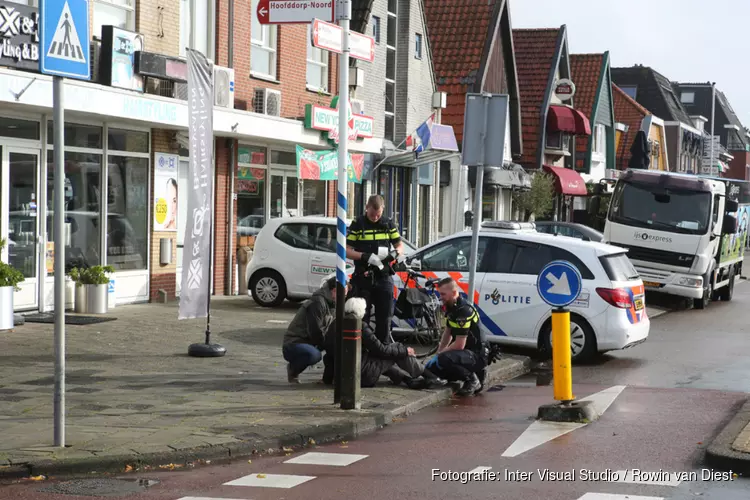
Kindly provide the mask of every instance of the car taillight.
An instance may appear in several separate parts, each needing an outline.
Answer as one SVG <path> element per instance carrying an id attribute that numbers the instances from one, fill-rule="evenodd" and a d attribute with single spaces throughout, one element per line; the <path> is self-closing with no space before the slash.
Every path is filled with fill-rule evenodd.
<path id="1" fill-rule="evenodd" d="M 632 307 L 633 303 L 627 290 L 619 288 L 614 289 L 602 288 L 597 288 L 596 290 L 599 296 L 612 306 L 625 309 Z"/>

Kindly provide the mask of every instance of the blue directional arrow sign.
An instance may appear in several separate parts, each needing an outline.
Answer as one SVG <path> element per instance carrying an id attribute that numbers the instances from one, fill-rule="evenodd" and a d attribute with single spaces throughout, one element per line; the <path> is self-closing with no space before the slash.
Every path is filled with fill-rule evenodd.
<path id="1" fill-rule="evenodd" d="M 40 35 L 40 71 L 45 74 L 63 77 L 68 77 L 86 80 L 90 78 L 89 0 L 41 0 L 39 29 Z"/>
<path id="2" fill-rule="evenodd" d="M 578 269 L 571 263 L 567 261 L 559 260 L 551 262 L 544 267 L 539 274 L 537 280 L 537 289 L 540 296 L 546 303 L 553 307 L 564 307 L 574 302 L 578 297 L 581 291 L 582 285 L 582 278 Z"/>

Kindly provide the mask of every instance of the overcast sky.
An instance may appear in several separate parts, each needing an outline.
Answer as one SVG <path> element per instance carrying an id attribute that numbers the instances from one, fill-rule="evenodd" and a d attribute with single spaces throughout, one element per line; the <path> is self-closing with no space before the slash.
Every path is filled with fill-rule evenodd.
<path id="1" fill-rule="evenodd" d="M 637 63 L 652 67 L 673 81 L 688 82 L 702 82 L 715 81 L 718 89 L 724 92 L 744 126 L 750 126 L 750 69 L 748 62 L 747 36 L 750 31 L 750 1 L 744 0 L 509 0 L 512 28 L 551 28 L 566 24 L 568 29 L 568 41 L 571 53 L 599 53 L 610 50 L 612 67 L 627 67 Z"/>

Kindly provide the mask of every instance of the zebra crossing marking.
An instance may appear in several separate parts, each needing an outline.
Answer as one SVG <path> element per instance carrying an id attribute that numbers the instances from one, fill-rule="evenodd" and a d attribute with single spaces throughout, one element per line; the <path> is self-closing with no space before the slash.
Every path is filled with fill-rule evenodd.
<path id="1" fill-rule="evenodd" d="M 242 486 L 255 487 L 280 488 L 289 489 L 314 479 L 317 477 L 315 476 L 291 475 L 283 474 L 272 474 L 254 473 L 223 484 L 229 486 Z"/>
<path id="2" fill-rule="evenodd" d="M 289 464 L 321 465 L 328 466 L 347 466 L 368 457 L 368 455 L 337 453 L 309 452 L 284 462 L 284 463 Z"/>

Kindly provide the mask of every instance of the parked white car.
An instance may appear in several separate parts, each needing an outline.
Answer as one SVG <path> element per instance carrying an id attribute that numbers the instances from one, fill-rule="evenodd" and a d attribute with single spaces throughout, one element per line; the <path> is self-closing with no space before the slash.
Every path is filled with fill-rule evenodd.
<path id="1" fill-rule="evenodd" d="M 248 292 L 258 304 L 265 307 L 274 307 L 280 305 L 285 299 L 300 300 L 307 298 L 321 286 L 321 281 L 336 270 L 336 218 L 315 216 L 276 218 L 269 220 L 257 235 L 251 261 L 247 264 Z M 404 239 L 407 255 L 415 250 L 414 246 Z M 347 261 L 347 273 L 353 272 L 353 264 Z"/>

